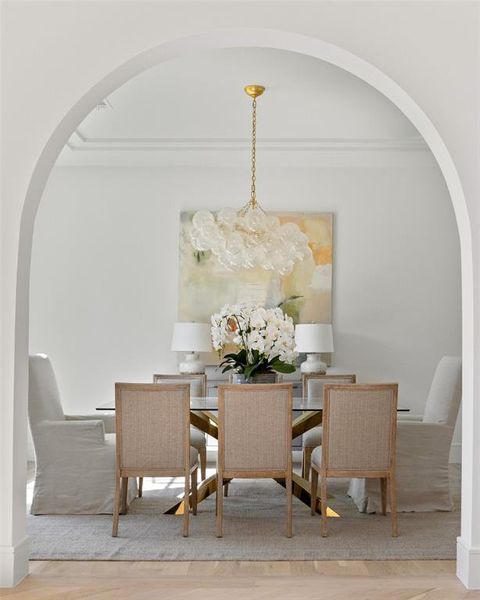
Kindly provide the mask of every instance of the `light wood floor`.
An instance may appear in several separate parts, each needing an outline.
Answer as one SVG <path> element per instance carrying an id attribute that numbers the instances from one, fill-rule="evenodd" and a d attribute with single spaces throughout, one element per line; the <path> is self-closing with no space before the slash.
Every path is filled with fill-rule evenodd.
<path id="1" fill-rule="evenodd" d="M 480 599 L 480 592 L 466 591 L 455 576 L 455 561 L 342 561 L 272 562 L 99 562 L 31 561 L 31 573 L 17 588 L 0 591 L 0 596 L 17 600 L 30 599 L 35 600 L 120 599 L 169 599 L 248 600 L 269 599 L 310 600 L 320 599 L 339 600 L 427 600 Z"/>
<path id="2" fill-rule="evenodd" d="M 132 599 L 213 600 L 284 600 L 443 600 L 480 599 L 480 592 L 467 592 L 455 576 L 456 561 L 301 561 L 249 562 L 174 562 L 30 561 L 30 575 L 17 588 L 0 590 L 0 596 L 14 600 L 75 600 L 79 599 L 114 600 Z"/>

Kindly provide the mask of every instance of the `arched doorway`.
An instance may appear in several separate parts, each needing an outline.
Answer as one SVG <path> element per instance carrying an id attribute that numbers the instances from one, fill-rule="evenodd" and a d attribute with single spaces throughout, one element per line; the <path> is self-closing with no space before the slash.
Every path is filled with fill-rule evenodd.
<path id="1" fill-rule="evenodd" d="M 22 216 L 17 281 L 16 316 L 16 352 L 15 359 L 16 381 L 20 382 L 15 391 L 17 405 L 24 406 L 26 398 L 25 380 L 28 348 L 28 301 L 29 269 L 33 227 L 37 208 L 51 169 L 63 145 L 76 127 L 98 102 L 126 81 L 148 68 L 161 62 L 202 50 L 241 47 L 264 47 L 300 53 L 331 63 L 355 75 L 368 83 L 384 95 L 406 115 L 422 135 L 436 158 L 447 184 L 453 204 L 460 235 L 462 263 L 464 384 L 464 419 L 468 419 L 469 411 L 473 410 L 473 335 L 472 331 L 473 313 L 472 253 L 469 219 L 461 184 L 452 159 L 437 130 L 420 108 L 394 81 L 370 64 L 342 49 L 316 39 L 280 31 L 245 29 L 241 30 L 222 30 L 181 39 L 161 45 L 135 57 L 108 75 L 84 95 L 68 113 L 52 134 L 37 164 L 28 189 Z M 462 523 L 464 528 L 468 527 L 469 520 L 465 518 Z M 18 419 L 24 418 L 24 412 L 20 409 Z M 464 485 L 468 484 L 468 473 L 464 480 Z M 463 513 L 471 508 L 465 504 Z M 22 503 L 16 510 L 23 511 Z"/>

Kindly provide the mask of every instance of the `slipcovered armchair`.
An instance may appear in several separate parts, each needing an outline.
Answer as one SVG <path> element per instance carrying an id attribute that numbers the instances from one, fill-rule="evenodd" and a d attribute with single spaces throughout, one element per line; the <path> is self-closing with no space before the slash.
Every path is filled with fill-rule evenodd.
<path id="1" fill-rule="evenodd" d="M 397 463 L 396 472 L 398 503 L 398 511 L 406 512 L 449 511 L 453 509 L 449 481 L 449 457 L 451 444 L 461 399 L 461 358 L 445 356 L 438 363 L 427 399 L 423 418 L 418 420 L 399 418 L 397 430 Z M 348 492 L 361 512 L 378 512 L 381 506 L 380 489 L 370 480 L 352 478 Z"/>
<path id="2" fill-rule="evenodd" d="M 36 467 L 34 491 L 31 509 L 31 514 L 112 514 L 115 489 L 115 415 L 64 415 L 56 379 L 50 360 L 46 355 L 39 354 L 29 357 L 29 398 L 28 405 L 29 419 L 35 451 Z M 133 479 L 129 492 L 129 499 L 135 498 L 136 492 L 135 481 Z"/>

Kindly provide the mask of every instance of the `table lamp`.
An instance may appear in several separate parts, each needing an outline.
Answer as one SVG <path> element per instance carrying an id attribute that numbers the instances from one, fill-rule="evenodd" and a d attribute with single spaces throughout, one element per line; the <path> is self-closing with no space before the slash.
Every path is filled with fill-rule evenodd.
<path id="1" fill-rule="evenodd" d="M 187 352 L 185 359 L 179 365 L 179 370 L 181 374 L 205 373 L 205 364 L 200 360 L 198 352 L 212 352 L 211 335 L 211 328 L 208 323 L 186 322 L 176 322 L 174 325 L 171 347 L 171 351 L 182 352 Z"/>
<path id="2" fill-rule="evenodd" d="M 334 348 L 333 343 L 333 333 L 331 324 L 325 324 L 312 323 L 308 324 L 297 324 L 295 328 L 295 339 L 297 352 L 302 353 L 307 353 L 307 360 L 301 364 L 301 373 L 317 373 L 326 374 L 327 365 L 321 360 L 320 353 L 327 352 L 333 352 Z"/>

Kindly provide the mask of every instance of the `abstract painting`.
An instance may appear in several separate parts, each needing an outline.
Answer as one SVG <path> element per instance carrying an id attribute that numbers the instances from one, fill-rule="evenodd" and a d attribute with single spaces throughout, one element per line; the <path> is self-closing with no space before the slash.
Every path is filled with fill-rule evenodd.
<path id="1" fill-rule="evenodd" d="M 211 314 L 218 311 L 223 305 L 229 303 L 254 302 L 269 307 L 279 306 L 292 317 L 295 323 L 306 323 L 311 322 L 330 323 L 332 302 L 332 267 L 333 241 L 332 237 L 333 213 L 313 213 L 291 212 L 274 213 L 282 223 L 293 222 L 307 235 L 311 252 L 311 257 L 296 265 L 289 275 L 284 276 L 272 271 L 266 271 L 260 268 L 236 271 L 225 270 L 210 252 L 200 252 L 194 249 L 190 241 L 190 231 L 193 212 L 182 212 L 180 218 L 178 320 L 183 321 L 209 322 Z"/>

